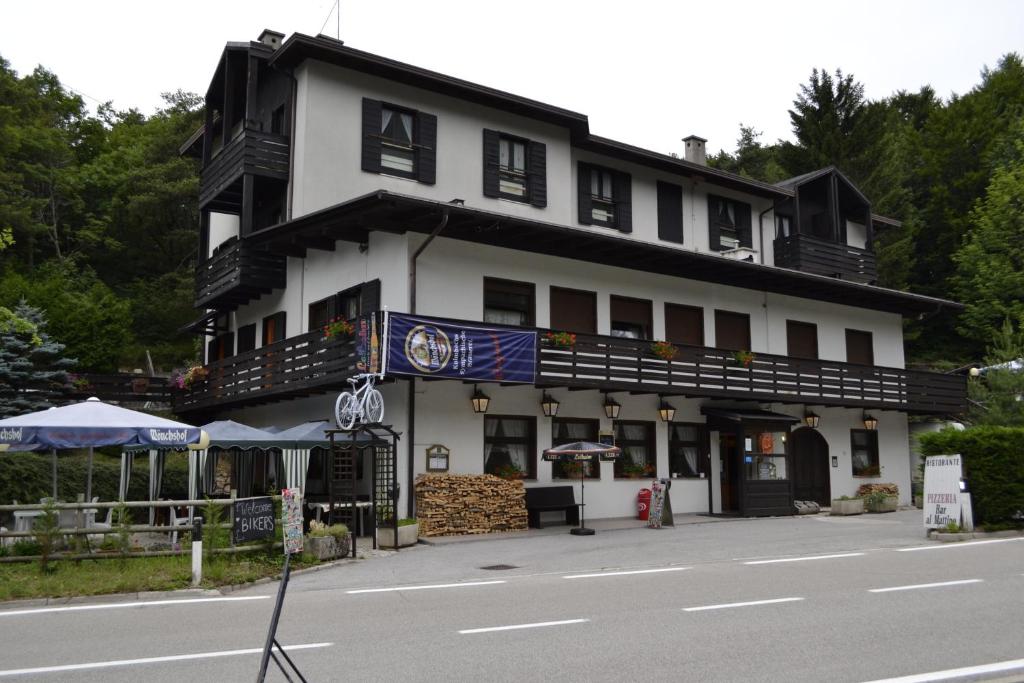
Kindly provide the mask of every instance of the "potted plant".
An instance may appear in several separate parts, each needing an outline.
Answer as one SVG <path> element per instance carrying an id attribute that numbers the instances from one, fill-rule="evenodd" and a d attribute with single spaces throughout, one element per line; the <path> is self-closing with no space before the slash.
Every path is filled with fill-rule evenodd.
<path id="1" fill-rule="evenodd" d="M 549 344 L 558 348 L 572 348 L 576 342 L 576 336 L 574 333 L 566 332 L 547 332 L 544 337 Z"/>
<path id="2" fill-rule="evenodd" d="M 737 363 L 742 365 L 746 368 L 750 368 L 751 365 L 756 357 L 752 351 L 740 350 L 733 353 L 733 360 Z"/>
<path id="3" fill-rule="evenodd" d="M 526 474 L 517 464 L 511 462 L 500 467 L 494 472 L 496 476 L 510 480 L 520 480 L 525 478 Z"/>
<path id="4" fill-rule="evenodd" d="M 306 550 L 320 561 L 332 559 L 338 555 L 338 547 L 336 538 L 327 525 L 316 520 L 310 521 L 310 530 L 305 539 Z"/>
<path id="5" fill-rule="evenodd" d="M 415 518 L 399 519 L 398 522 L 397 547 L 405 547 L 417 544 L 419 528 L 418 522 Z M 389 521 L 384 521 L 381 526 L 377 528 L 377 538 L 378 546 L 383 547 L 392 548 L 396 547 L 395 531 L 393 527 L 393 522 Z"/>
<path id="6" fill-rule="evenodd" d="M 656 341 L 651 344 L 651 352 L 660 359 L 667 361 L 673 360 L 678 352 L 678 348 L 669 342 L 667 341 Z"/>
<path id="7" fill-rule="evenodd" d="M 179 387 L 185 389 L 191 389 L 198 384 L 208 378 L 209 374 L 209 370 L 203 366 L 198 364 L 191 364 L 180 378 L 179 382 Z"/>
<path id="8" fill-rule="evenodd" d="M 583 470 L 583 463 L 576 461 L 569 461 L 567 462 L 562 462 L 560 469 L 562 478 L 578 478 Z"/>
<path id="9" fill-rule="evenodd" d="M 338 317 L 331 320 L 323 329 L 324 338 L 329 340 L 334 339 L 346 339 L 351 337 L 354 333 L 355 329 L 353 324 L 342 318 Z"/>
<path id="10" fill-rule="evenodd" d="M 837 499 L 832 500 L 830 514 L 836 516 L 857 515 L 864 513 L 864 500 L 861 498 L 856 498 L 844 495 Z"/>
<path id="11" fill-rule="evenodd" d="M 891 483 L 881 483 L 877 484 L 866 484 L 862 485 L 858 488 L 857 495 L 865 500 L 865 509 L 869 512 L 879 513 L 896 511 L 898 504 L 898 485 Z"/>

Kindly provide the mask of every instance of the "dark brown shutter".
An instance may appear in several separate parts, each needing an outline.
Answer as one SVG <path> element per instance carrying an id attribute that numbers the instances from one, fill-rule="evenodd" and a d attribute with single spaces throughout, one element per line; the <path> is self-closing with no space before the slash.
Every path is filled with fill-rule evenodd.
<path id="1" fill-rule="evenodd" d="M 610 318 L 613 329 L 617 323 L 639 326 L 643 330 L 642 338 L 647 339 L 652 338 L 653 323 L 652 318 L 652 302 L 648 300 L 614 296 L 610 296 Z"/>
<path id="2" fill-rule="evenodd" d="M 552 287 L 550 291 L 550 324 L 553 329 L 581 333 L 595 334 L 597 328 L 596 317 L 596 293 L 592 292 Z"/>
<path id="3" fill-rule="evenodd" d="M 381 143 L 380 139 L 382 118 L 382 105 L 380 101 L 364 98 L 363 102 L 362 127 L 362 147 L 361 166 L 362 170 L 375 173 L 381 173 Z"/>
<path id="4" fill-rule="evenodd" d="M 720 310 L 715 310 L 715 332 L 716 336 L 715 347 L 726 350 L 750 350 L 750 315 Z"/>
<path id="5" fill-rule="evenodd" d="M 657 203 L 658 231 L 659 239 L 683 244 L 682 187 L 671 183 L 657 181 Z"/>
<path id="6" fill-rule="evenodd" d="M 500 197 L 499 169 L 500 163 L 500 134 L 496 131 L 483 129 L 483 194 L 487 197 Z"/>
<path id="7" fill-rule="evenodd" d="M 592 225 L 591 177 L 591 166 L 583 162 L 579 162 L 577 167 L 578 185 L 578 222 L 585 225 Z"/>
<path id="8" fill-rule="evenodd" d="M 734 201 L 738 235 L 741 247 L 753 248 L 752 237 L 751 214 L 751 206 L 748 204 Z"/>
<path id="9" fill-rule="evenodd" d="M 421 182 L 434 185 L 436 177 L 437 116 L 417 111 L 415 124 L 417 137 L 416 144 L 416 167 L 417 179 Z"/>
<path id="10" fill-rule="evenodd" d="M 207 344 L 207 355 L 206 362 L 210 363 L 218 359 L 217 351 L 218 349 L 218 339 L 213 337 Z"/>
<path id="11" fill-rule="evenodd" d="M 546 144 L 534 141 L 527 142 L 528 186 L 529 198 L 531 205 L 542 208 L 547 206 L 546 175 Z"/>
<path id="12" fill-rule="evenodd" d="M 786 320 L 787 336 L 787 355 L 794 358 L 817 359 L 818 353 L 817 326 L 814 324 L 790 320 Z"/>
<path id="13" fill-rule="evenodd" d="M 359 313 L 363 315 L 380 310 L 381 282 L 378 278 L 364 284 L 361 289 L 360 294 L 360 306 Z"/>
<path id="14" fill-rule="evenodd" d="M 254 350 L 256 346 L 256 325 L 254 323 L 238 328 L 237 333 L 237 351 L 239 354 Z"/>
<path id="15" fill-rule="evenodd" d="M 720 232 L 717 222 L 719 197 L 708 195 L 708 222 L 709 250 L 721 251 L 722 249 L 720 242 Z"/>
<path id="16" fill-rule="evenodd" d="M 697 346 L 704 346 L 704 337 L 703 308 L 665 303 L 665 320 L 666 340 L 675 344 L 685 344 Z"/>
<path id="17" fill-rule="evenodd" d="M 873 352 L 873 340 L 871 332 L 850 329 L 846 329 L 845 334 L 846 338 L 847 356 L 847 362 L 864 365 L 874 365 Z"/>
<path id="18" fill-rule="evenodd" d="M 615 227 L 622 232 L 627 233 L 632 233 L 631 208 L 631 177 L 629 173 L 614 172 L 612 176 L 613 192 L 613 198 L 615 206 L 615 217 L 616 223 Z"/>

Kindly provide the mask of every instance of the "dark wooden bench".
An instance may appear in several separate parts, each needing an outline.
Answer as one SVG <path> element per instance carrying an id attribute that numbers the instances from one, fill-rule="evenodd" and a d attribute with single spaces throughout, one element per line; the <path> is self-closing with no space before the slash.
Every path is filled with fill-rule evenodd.
<path id="1" fill-rule="evenodd" d="M 527 487 L 525 503 L 528 515 L 528 527 L 543 528 L 540 517 L 540 512 L 553 511 L 565 512 L 566 524 L 572 525 L 579 524 L 581 504 L 575 502 L 573 486 Z"/>

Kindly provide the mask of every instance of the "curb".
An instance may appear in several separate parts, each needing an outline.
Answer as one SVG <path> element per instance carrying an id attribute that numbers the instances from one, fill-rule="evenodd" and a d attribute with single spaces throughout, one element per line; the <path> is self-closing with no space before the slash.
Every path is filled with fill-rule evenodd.
<path id="1" fill-rule="evenodd" d="M 211 597 L 220 595 L 219 589 L 191 588 L 168 591 L 146 591 L 135 593 L 119 593 L 51 598 L 33 598 L 0 602 L 0 612 L 9 609 L 19 609 L 35 607 L 64 606 L 79 604 L 98 604 L 165 599 L 169 597 L 186 597 L 207 596 Z"/>
<path id="2" fill-rule="evenodd" d="M 1011 538 L 1024 536 L 1024 531 L 1010 530 L 991 532 L 976 531 L 974 532 L 963 532 L 951 533 L 934 530 L 930 530 L 928 534 L 928 538 L 944 543 L 959 542 L 975 539 L 990 539 Z"/>

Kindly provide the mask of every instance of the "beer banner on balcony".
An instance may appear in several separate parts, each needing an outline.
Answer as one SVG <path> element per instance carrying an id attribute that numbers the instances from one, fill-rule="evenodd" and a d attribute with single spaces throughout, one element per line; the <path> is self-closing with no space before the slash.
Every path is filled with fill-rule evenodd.
<path id="1" fill-rule="evenodd" d="M 377 315 L 373 314 L 358 317 L 356 321 L 356 339 L 357 369 L 364 373 L 380 373 L 380 347 Z"/>
<path id="2" fill-rule="evenodd" d="M 386 358 L 386 371 L 388 375 L 429 376 L 470 380 L 530 383 L 535 382 L 536 366 L 537 332 L 454 323 L 446 320 L 389 313 Z"/>

